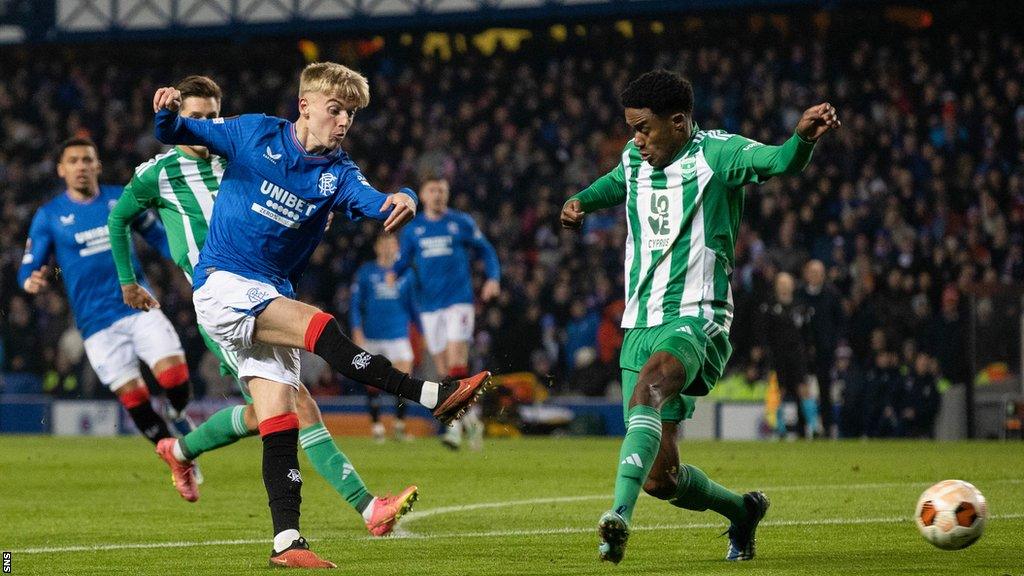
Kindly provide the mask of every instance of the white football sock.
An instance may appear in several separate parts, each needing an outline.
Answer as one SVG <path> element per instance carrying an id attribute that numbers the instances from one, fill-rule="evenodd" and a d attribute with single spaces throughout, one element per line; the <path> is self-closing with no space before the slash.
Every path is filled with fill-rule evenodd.
<path id="1" fill-rule="evenodd" d="M 173 450 L 172 452 L 175 459 L 182 463 L 186 462 L 188 461 L 183 452 L 181 446 L 181 439 L 175 441 Z"/>
<path id="2" fill-rule="evenodd" d="M 361 513 L 364 521 L 369 522 L 372 517 L 373 512 L 378 500 L 375 496 L 372 501 L 365 507 Z"/>
<path id="3" fill-rule="evenodd" d="M 439 384 L 435 382 L 425 381 L 421 391 L 419 403 L 423 406 L 429 409 L 433 409 L 437 406 L 438 398 Z"/>
<path id="4" fill-rule="evenodd" d="M 299 531 L 295 529 L 288 529 L 281 532 L 274 537 L 274 544 L 273 546 L 275 554 L 281 552 L 291 546 L 295 540 L 299 539 L 300 535 Z"/>

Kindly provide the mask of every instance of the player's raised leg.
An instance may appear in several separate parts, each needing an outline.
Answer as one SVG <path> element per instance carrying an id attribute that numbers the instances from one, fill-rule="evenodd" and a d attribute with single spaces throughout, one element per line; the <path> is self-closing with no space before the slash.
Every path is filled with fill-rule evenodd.
<path id="1" fill-rule="evenodd" d="M 440 383 L 421 380 L 395 370 L 388 359 L 380 355 L 374 356 L 354 344 L 342 331 L 334 317 L 311 306 L 282 296 L 271 301 L 256 319 L 254 340 L 277 346 L 301 347 L 320 356 L 344 376 L 418 403 L 431 410 L 435 417 L 445 423 L 460 418 L 490 385 L 490 372 L 483 372 L 468 378 L 456 380 L 446 379 Z"/>

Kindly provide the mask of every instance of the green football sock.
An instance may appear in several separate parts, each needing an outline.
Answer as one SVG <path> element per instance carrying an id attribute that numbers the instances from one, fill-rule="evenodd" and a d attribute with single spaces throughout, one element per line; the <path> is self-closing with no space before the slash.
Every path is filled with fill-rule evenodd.
<path id="1" fill-rule="evenodd" d="M 354 467 L 336 445 L 325 426 L 321 422 L 302 429 L 299 434 L 300 445 L 319 474 L 354 508 L 361 513 L 373 499 Z"/>
<path id="2" fill-rule="evenodd" d="M 203 453 L 231 444 L 242 438 L 256 434 L 258 432 L 248 430 L 244 421 L 245 404 L 219 410 L 206 421 L 181 439 L 180 446 L 185 457 L 190 460 L 194 459 Z"/>
<path id="3" fill-rule="evenodd" d="M 630 408 L 627 414 L 627 430 L 620 451 L 620 463 L 617 470 L 613 510 L 630 522 L 641 489 L 652 467 L 660 446 L 661 438 L 661 423 L 659 410 L 648 406 L 640 405 Z"/>
<path id="4" fill-rule="evenodd" d="M 710 509 L 724 516 L 734 523 L 741 524 L 747 520 L 748 513 L 744 504 L 743 496 L 727 489 L 713 481 L 700 469 L 688 464 L 682 464 L 679 470 L 677 490 L 675 496 L 668 502 L 680 508 L 698 511 L 704 511 Z"/>

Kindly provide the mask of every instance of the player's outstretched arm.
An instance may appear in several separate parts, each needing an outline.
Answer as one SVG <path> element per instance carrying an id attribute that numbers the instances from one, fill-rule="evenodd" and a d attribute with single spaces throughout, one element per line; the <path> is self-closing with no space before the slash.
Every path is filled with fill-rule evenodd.
<path id="1" fill-rule="evenodd" d="M 741 136 L 726 134 L 716 131 L 708 132 L 706 138 L 705 156 L 716 176 L 729 185 L 737 187 L 752 183 L 759 183 L 776 175 L 792 175 L 801 172 L 809 162 L 816 142 L 822 135 L 841 126 L 836 110 L 829 103 L 822 103 L 806 110 L 798 123 L 792 136 L 780 146 L 767 146 Z"/>
<path id="2" fill-rule="evenodd" d="M 207 147 L 216 154 L 230 159 L 234 157 L 237 149 L 243 147 L 255 133 L 255 129 L 263 117 L 259 115 L 248 115 L 229 118 L 197 119 L 180 116 L 181 96 L 179 91 L 171 87 L 165 87 L 157 90 L 154 95 L 153 106 L 155 115 L 154 128 L 154 135 L 162 143 L 172 145 L 198 145 Z"/>
<path id="3" fill-rule="evenodd" d="M 827 132 L 840 128 L 841 124 L 836 110 L 831 104 L 826 102 L 817 105 L 805 110 L 795 129 L 796 134 L 805 140 L 815 142 Z"/>
<path id="4" fill-rule="evenodd" d="M 576 194 L 566 201 L 561 211 L 560 220 L 562 226 L 569 229 L 579 229 L 582 225 L 585 214 L 600 209 L 616 206 L 626 201 L 626 188 L 623 167 L 621 163 L 612 170 L 597 180 L 585 189 Z"/>
<path id="5" fill-rule="evenodd" d="M 472 249 L 475 256 L 483 262 L 487 279 L 481 289 L 480 297 L 483 302 L 489 302 L 500 295 L 500 288 L 501 266 L 496 250 L 473 220 L 467 216 L 463 222 L 462 230 L 465 235 L 465 241 Z"/>
<path id="6" fill-rule="evenodd" d="M 385 232 L 392 233 L 398 231 L 403 226 L 414 218 L 416 214 L 416 207 L 417 203 L 411 190 L 407 188 L 403 188 L 402 190 L 396 193 L 387 195 L 384 202 L 379 211 L 383 213 L 390 211 L 384 223 L 384 228 Z"/>
<path id="7" fill-rule="evenodd" d="M 108 219 L 108 227 L 112 254 L 120 283 L 124 302 L 134 309 L 147 310 L 154 308 L 159 308 L 159 304 L 153 296 L 143 287 L 138 284 L 131 257 L 130 225 L 146 209 L 137 200 L 136 195 L 127 188 L 114 207 Z"/>
<path id="8" fill-rule="evenodd" d="M 18 283 L 28 294 L 36 294 L 49 286 L 50 268 L 47 264 L 52 254 L 53 240 L 45 211 L 41 208 L 36 213 L 30 226 L 26 249 L 18 273 Z"/>

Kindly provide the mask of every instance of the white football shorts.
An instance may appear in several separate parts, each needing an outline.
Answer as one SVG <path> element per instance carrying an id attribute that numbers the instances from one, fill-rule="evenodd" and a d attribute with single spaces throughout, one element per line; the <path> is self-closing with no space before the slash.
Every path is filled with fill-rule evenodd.
<path id="1" fill-rule="evenodd" d="M 452 305 L 446 308 L 430 312 L 421 312 L 421 317 L 427 349 L 433 355 L 439 354 L 445 350 L 449 342 L 470 342 L 473 335 L 475 318 L 473 305 L 464 303 Z"/>
<path id="2" fill-rule="evenodd" d="M 117 390 L 133 379 L 142 378 L 138 363 L 140 359 L 152 368 L 157 362 L 171 356 L 184 354 L 179 338 L 172 324 L 160 310 L 142 311 L 123 318 L 84 340 L 84 348 L 91 365 L 102 383 L 112 391 Z"/>
<path id="3" fill-rule="evenodd" d="M 272 285 L 225 271 L 216 271 L 209 275 L 204 285 L 194 293 L 193 298 L 198 322 L 214 341 L 237 356 L 239 380 L 256 377 L 286 384 L 298 389 L 300 385 L 300 358 L 298 349 L 264 344 L 253 342 L 256 315 L 281 294 Z"/>

